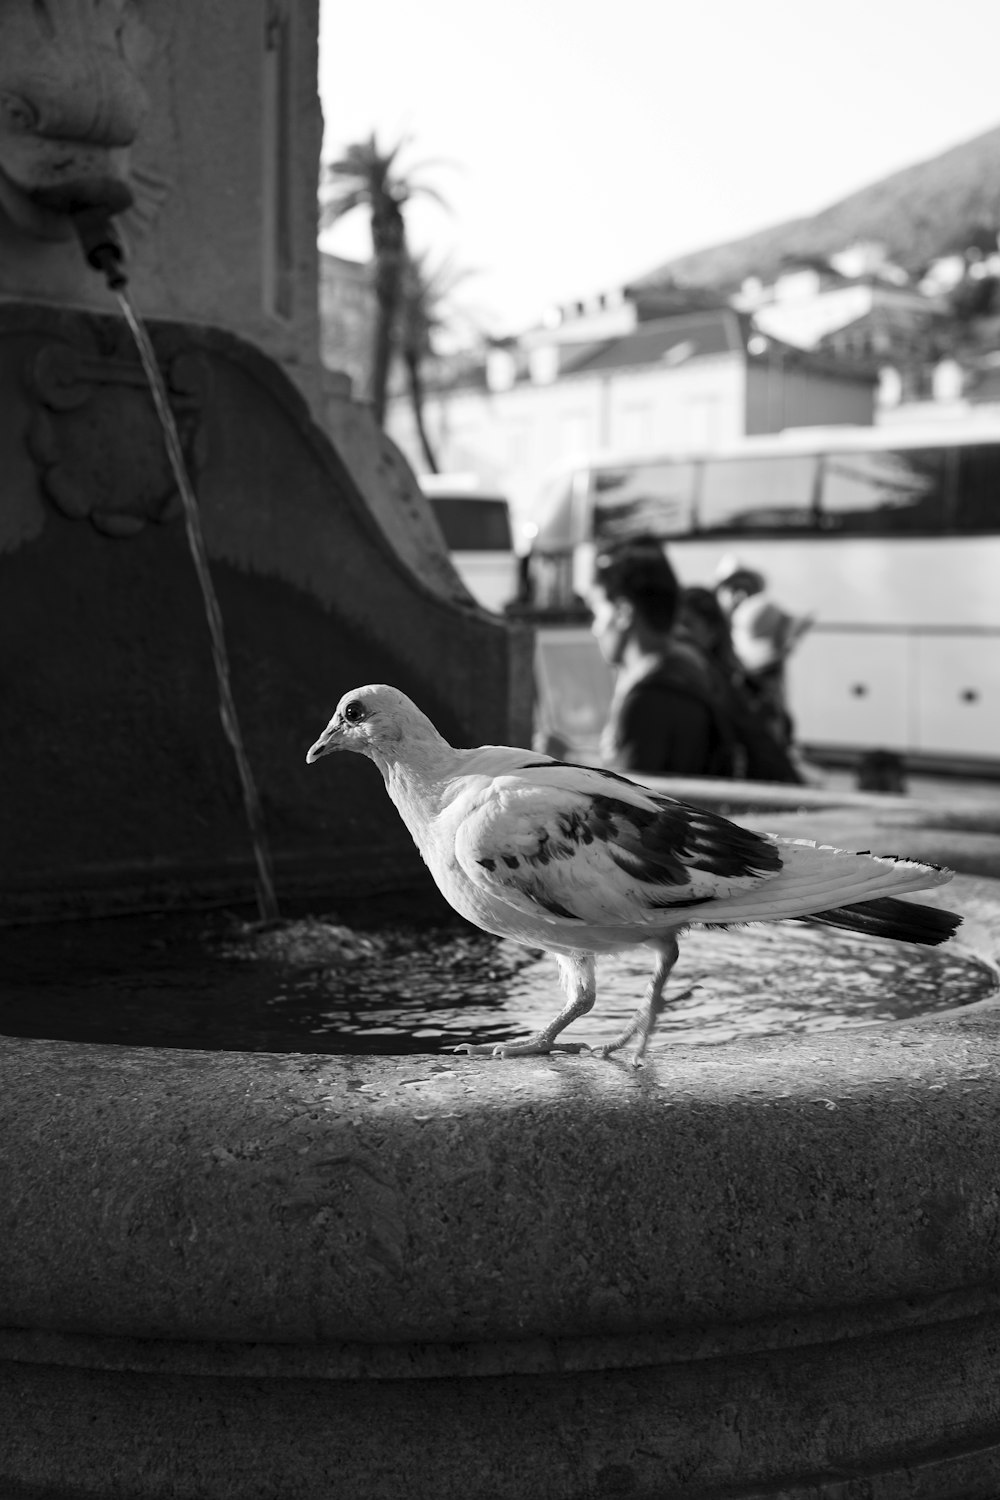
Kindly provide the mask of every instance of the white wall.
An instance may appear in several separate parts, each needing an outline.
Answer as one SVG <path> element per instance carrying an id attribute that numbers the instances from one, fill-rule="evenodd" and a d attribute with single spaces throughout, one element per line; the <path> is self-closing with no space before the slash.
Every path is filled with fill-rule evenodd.
<path id="1" fill-rule="evenodd" d="M 716 446 L 742 436 L 745 430 L 745 367 L 741 354 L 733 353 L 693 361 L 677 368 L 622 372 L 616 375 L 610 391 L 607 444 L 611 448 L 656 451 L 673 448 Z"/>
<path id="2" fill-rule="evenodd" d="M 425 421 L 442 470 L 478 472 L 485 483 L 498 486 L 509 495 L 519 519 L 531 519 L 538 494 L 548 474 L 583 453 L 612 449 L 652 452 L 725 443 L 745 434 L 746 374 L 742 355 L 737 352 L 696 360 L 681 366 L 581 374 L 544 385 L 519 384 L 507 391 L 466 390 L 429 398 Z M 412 416 L 404 401 L 395 401 L 390 409 L 386 429 L 417 469 L 423 469 Z"/>

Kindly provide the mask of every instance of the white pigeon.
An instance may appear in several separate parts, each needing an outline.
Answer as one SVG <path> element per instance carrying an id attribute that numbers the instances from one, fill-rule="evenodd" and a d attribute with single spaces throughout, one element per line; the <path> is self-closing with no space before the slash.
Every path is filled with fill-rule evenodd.
<path id="1" fill-rule="evenodd" d="M 621 1035 L 593 1051 L 607 1056 L 635 1041 L 631 1061 L 638 1067 L 663 1005 L 664 985 L 678 955 L 677 934 L 694 921 L 714 925 L 810 916 L 832 925 L 911 942 L 937 944 L 953 934 L 961 919 L 948 911 L 893 899 L 897 894 L 946 883 L 951 871 L 896 857 L 879 857 L 751 831 L 716 814 L 676 800 L 611 772 L 564 762 L 508 746 L 454 749 L 410 700 L 391 685 L 367 685 L 344 695 L 327 727 L 306 754 L 309 764 L 334 751 L 350 750 L 372 759 L 443 896 L 460 915 L 491 933 L 552 952 L 560 964 L 567 1002 L 547 1027 L 527 1039 L 458 1048 L 471 1054 L 505 1057 L 589 1049 L 555 1042 L 561 1031 L 595 1004 L 595 955 L 644 944 L 656 952 L 655 969 L 642 1004 Z"/>

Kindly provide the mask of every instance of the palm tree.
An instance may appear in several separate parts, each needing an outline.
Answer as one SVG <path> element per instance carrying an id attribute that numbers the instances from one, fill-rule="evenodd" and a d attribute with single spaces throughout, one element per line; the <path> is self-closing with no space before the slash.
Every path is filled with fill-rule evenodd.
<path id="1" fill-rule="evenodd" d="M 375 417 L 380 427 L 384 424 L 388 381 L 407 261 L 404 207 L 418 193 L 444 202 L 434 189 L 415 180 L 411 172 L 400 172 L 397 159 L 406 141 L 399 141 L 384 152 L 379 146 L 374 131 L 369 139 L 347 146 L 343 156 L 325 165 L 320 193 L 325 194 L 320 221 L 323 229 L 360 207 L 369 209 L 374 259 L 374 281 L 376 308 L 370 393 Z"/>
<path id="2" fill-rule="evenodd" d="M 457 269 L 447 260 L 432 267 L 427 252 L 408 255 L 403 277 L 399 325 L 396 343 L 405 372 L 414 421 L 423 456 L 431 472 L 438 473 L 438 464 L 424 423 L 424 370 L 427 362 L 435 356 L 435 335 L 453 325 L 453 313 L 448 304 L 455 287 L 472 272 Z"/>

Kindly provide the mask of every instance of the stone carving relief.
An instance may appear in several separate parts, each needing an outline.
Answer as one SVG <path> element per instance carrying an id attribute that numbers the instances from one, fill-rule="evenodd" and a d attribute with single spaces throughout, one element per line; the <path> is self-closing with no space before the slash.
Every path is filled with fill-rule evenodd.
<path id="1" fill-rule="evenodd" d="M 39 347 L 28 362 L 25 381 L 36 402 L 26 435 L 28 448 L 38 467 L 44 492 L 64 517 L 89 520 L 102 533 L 119 538 L 134 535 L 149 522 L 167 522 L 180 514 L 182 508 L 167 458 L 163 436 L 140 363 L 117 345 L 98 353 L 67 342 L 53 341 Z M 205 438 L 200 419 L 207 397 L 210 374 L 202 358 L 183 352 L 159 359 L 178 426 L 189 475 L 195 479 L 205 458 Z"/>
<path id="2" fill-rule="evenodd" d="M 83 207 L 100 206 L 117 213 L 131 204 L 128 157 L 148 103 L 139 75 L 152 43 L 134 0 L 0 0 L 0 212 L 19 233 L 38 239 L 64 239 L 71 233 L 68 214 Z"/>

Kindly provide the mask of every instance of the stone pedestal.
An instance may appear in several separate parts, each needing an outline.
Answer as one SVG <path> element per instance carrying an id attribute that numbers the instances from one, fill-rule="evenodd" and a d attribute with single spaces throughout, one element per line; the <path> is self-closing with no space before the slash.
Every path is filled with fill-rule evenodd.
<path id="1" fill-rule="evenodd" d="M 9 1432 L 0 1450 L 0 1490 L 5 1496 L 231 1500 L 352 1500 L 488 1500 L 764 1496 L 794 1500 L 990 1500 L 1000 1483 L 999 1022 L 988 1006 L 920 1023 L 660 1051 L 641 1073 L 595 1057 L 378 1059 L 206 1053 L 11 1041 L 0 1047 L 0 1126 L 6 1144 L 0 1193 L 0 1383 Z M 966 915 L 969 947 L 990 959 L 1000 938 L 997 883 L 960 878 L 944 892 Z"/>

